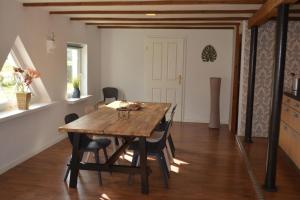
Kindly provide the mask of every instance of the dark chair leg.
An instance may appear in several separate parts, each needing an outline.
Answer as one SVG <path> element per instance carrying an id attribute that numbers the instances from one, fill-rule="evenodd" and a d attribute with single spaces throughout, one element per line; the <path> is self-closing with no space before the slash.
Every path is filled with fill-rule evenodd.
<path id="1" fill-rule="evenodd" d="M 168 137 L 168 141 L 170 146 L 173 157 L 175 157 L 175 146 L 173 142 L 173 140 L 170 134 Z"/>
<path id="2" fill-rule="evenodd" d="M 108 161 L 108 156 L 106 148 L 103 148 L 103 150 L 106 162 Z M 111 174 L 112 174 L 111 170 L 110 173 Z"/>
<path id="3" fill-rule="evenodd" d="M 80 163 L 82 160 L 84 155 L 84 151 L 80 151 Z"/>
<path id="4" fill-rule="evenodd" d="M 68 164 L 67 170 L 64 177 L 64 182 L 66 182 L 68 176 L 70 171 L 70 164 Z"/>
<path id="5" fill-rule="evenodd" d="M 164 163 L 165 173 L 167 174 L 168 178 L 170 178 L 170 174 L 167 164 L 165 155 L 162 151 L 160 154 L 161 154 L 163 165 Z"/>
<path id="6" fill-rule="evenodd" d="M 160 153 L 161 154 L 157 154 L 156 156 L 160 166 L 164 181 L 165 188 L 168 188 L 168 176 L 166 170 L 165 164 L 164 162 L 166 161 L 163 161 L 164 157 L 161 157 L 164 155 Z"/>
<path id="7" fill-rule="evenodd" d="M 115 143 L 118 147 L 119 145 L 118 137 L 113 138 L 115 139 Z"/>
<path id="8" fill-rule="evenodd" d="M 95 155 L 95 159 L 97 164 L 100 164 L 99 151 L 95 151 L 94 153 Z M 98 171 L 99 180 L 99 184 L 102 185 L 101 171 Z"/>
<path id="9" fill-rule="evenodd" d="M 136 152 L 134 152 L 131 164 L 131 166 L 137 166 L 138 157 L 139 157 L 138 153 Z M 128 179 L 128 183 L 129 185 L 132 184 L 132 180 L 133 174 L 129 174 Z"/>
<path id="10" fill-rule="evenodd" d="M 106 148 L 103 148 L 103 150 L 106 162 L 108 161 L 108 156 Z"/>

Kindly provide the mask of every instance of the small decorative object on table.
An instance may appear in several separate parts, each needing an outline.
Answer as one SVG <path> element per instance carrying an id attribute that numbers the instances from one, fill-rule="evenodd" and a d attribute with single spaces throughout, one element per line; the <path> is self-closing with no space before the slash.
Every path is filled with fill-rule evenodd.
<path id="1" fill-rule="evenodd" d="M 23 69 L 19 67 L 14 67 L 14 74 L 16 82 L 16 96 L 18 109 L 23 110 L 28 110 L 29 108 L 29 104 L 31 99 L 31 95 L 30 86 L 33 80 L 34 79 L 40 77 L 40 76 L 39 72 L 31 68 Z"/>
<path id="2" fill-rule="evenodd" d="M 74 78 L 72 82 L 74 90 L 73 91 L 72 98 L 80 98 L 81 95 L 79 87 L 80 85 L 80 80 L 79 78 L 75 78 L 75 80 Z"/>
<path id="3" fill-rule="evenodd" d="M 142 107 L 141 108 L 141 103 L 135 103 L 137 102 L 131 103 L 125 101 L 121 101 L 123 102 L 120 102 L 120 106 L 121 107 L 117 108 L 118 114 L 118 118 L 121 119 L 129 119 L 130 115 L 130 112 L 133 111 L 137 111 L 141 109 Z"/>
<path id="4" fill-rule="evenodd" d="M 118 119 L 129 119 L 130 115 L 130 110 L 126 107 L 119 107 L 121 108 L 117 108 L 118 114 Z"/>
<path id="5" fill-rule="evenodd" d="M 142 104 L 138 102 L 131 102 L 133 103 L 129 103 L 128 108 L 132 111 L 137 111 L 141 109 L 142 108 Z"/>

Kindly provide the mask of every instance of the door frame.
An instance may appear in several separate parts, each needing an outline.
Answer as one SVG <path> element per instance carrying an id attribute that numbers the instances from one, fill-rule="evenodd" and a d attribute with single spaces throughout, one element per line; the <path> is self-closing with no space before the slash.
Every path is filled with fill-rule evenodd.
<path id="1" fill-rule="evenodd" d="M 144 39 L 144 43 L 145 45 L 145 40 L 150 39 L 179 39 L 183 40 L 183 55 L 182 78 L 181 91 L 182 89 L 181 102 L 181 114 L 179 123 L 184 121 L 185 105 L 185 95 L 186 77 L 186 58 L 187 52 L 186 54 L 187 46 L 187 37 L 185 36 L 173 36 L 175 37 L 156 35 L 149 35 Z"/>
<path id="2" fill-rule="evenodd" d="M 231 104 L 230 119 L 229 124 L 230 132 L 235 135 L 237 134 L 238 125 L 239 103 L 240 82 L 241 61 L 241 52 L 242 46 L 241 48 L 242 42 L 242 35 L 240 32 L 240 26 L 236 24 L 235 29 L 235 34 L 234 32 L 235 38 L 234 59 L 233 63 L 232 78 L 232 86 Z"/>

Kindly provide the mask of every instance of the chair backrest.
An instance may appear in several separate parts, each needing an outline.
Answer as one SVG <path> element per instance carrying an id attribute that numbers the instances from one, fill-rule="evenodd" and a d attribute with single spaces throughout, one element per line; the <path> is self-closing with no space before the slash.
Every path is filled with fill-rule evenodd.
<path id="1" fill-rule="evenodd" d="M 118 89 L 116 88 L 110 87 L 106 87 L 101 91 L 103 91 L 104 101 L 108 98 L 115 98 L 115 100 L 118 100 Z"/>
<path id="2" fill-rule="evenodd" d="M 163 136 L 158 143 L 159 150 L 163 150 L 166 146 L 166 142 L 169 134 L 169 129 L 171 124 L 171 120 L 170 120 L 166 122 L 166 124 Z"/>
<path id="3" fill-rule="evenodd" d="M 177 109 L 177 104 L 175 104 L 172 109 L 172 112 L 170 113 L 175 113 L 176 107 Z"/>
<path id="4" fill-rule="evenodd" d="M 177 105 L 177 103 L 172 109 L 172 111 L 170 117 L 170 126 L 174 125 L 173 124 L 173 120 L 175 113 Z"/>
<path id="5" fill-rule="evenodd" d="M 87 145 L 91 140 L 88 136 L 84 134 L 80 134 L 79 143 L 79 148 L 81 148 Z M 67 124 L 72 122 L 78 119 L 79 117 L 76 113 L 73 113 L 66 115 L 64 121 L 65 119 L 65 124 Z M 69 140 L 73 147 L 73 134 L 75 133 L 71 132 L 68 132 L 68 136 Z"/>

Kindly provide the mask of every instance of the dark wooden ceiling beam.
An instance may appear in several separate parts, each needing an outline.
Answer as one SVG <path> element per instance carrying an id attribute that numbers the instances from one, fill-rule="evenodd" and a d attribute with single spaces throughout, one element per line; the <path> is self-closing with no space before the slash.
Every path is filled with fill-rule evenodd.
<path id="1" fill-rule="evenodd" d="M 164 22 L 171 21 L 169 22 L 184 21 L 188 21 L 186 22 L 193 21 L 238 21 L 247 20 L 250 18 L 248 17 L 224 17 L 204 18 L 108 18 L 90 17 L 71 17 L 70 20 L 75 21 L 111 21 L 109 22 L 118 21 L 125 21 L 131 22 L 135 21 L 140 22 L 158 22 L 156 21 Z M 290 19 L 288 20 L 297 21 L 300 19 L 300 17 L 297 17 L 293 16 L 288 18 Z M 272 20 L 276 19 L 276 17 L 273 17 Z"/>
<path id="2" fill-rule="evenodd" d="M 111 25 L 114 26 L 235 26 L 241 24 L 239 23 L 230 23 L 212 22 L 209 22 L 205 23 L 86 23 L 86 25 L 90 25 L 105 26 Z"/>
<path id="3" fill-rule="evenodd" d="M 297 2 L 299 0 L 269 0 L 264 4 L 263 4 L 259 10 L 248 20 L 248 27 L 250 28 L 254 26 L 259 26 L 263 24 L 269 20 L 276 16 L 277 12 L 277 7 L 282 4 L 292 4 Z M 292 12 L 294 12 L 293 10 Z"/>
<path id="4" fill-rule="evenodd" d="M 27 3 L 23 3 L 23 6 L 28 7 L 43 7 L 64 6 L 70 6 L 68 7 L 75 6 L 132 6 L 153 5 L 183 5 L 216 4 L 262 4 L 266 1 L 262 0 L 153 0 L 148 0 L 146 1 L 108 1 L 86 2 L 43 2 Z"/>
<path id="5" fill-rule="evenodd" d="M 155 14 L 251 14 L 256 12 L 257 10 L 256 9 L 238 10 L 234 9 L 236 10 L 129 10 L 115 11 L 99 10 L 95 10 L 69 11 L 50 11 L 50 14 L 150 14 L 148 13 Z"/>
<path id="6" fill-rule="evenodd" d="M 292 21 L 300 21 L 300 17 L 289 17 L 289 20 Z"/>
<path id="7" fill-rule="evenodd" d="M 98 26 L 98 29 L 116 29 L 114 28 L 123 29 L 233 29 L 236 27 L 232 26 L 224 27 L 220 27 L 214 26 L 216 27 L 204 26 L 195 27 L 181 26 L 172 27 L 164 26 L 159 26 L 161 27 L 155 26 Z"/>
<path id="8" fill-rule="evenodd" d="M 291 9 L 290 8 L 289 13 L 298 14 L 299 13 L 300 15 L 300 9 Z"/>
<path id="9" fill-rule="evenodd" d="M 111 18 L 93 17 L 71 17 L 70 20 L 75 21 L 237 21 L 246 20 L 250 18 L 248 17 L 219 17 L 195 18 Z"/>

